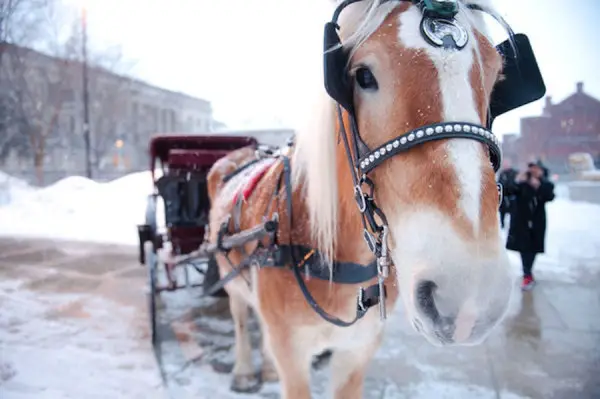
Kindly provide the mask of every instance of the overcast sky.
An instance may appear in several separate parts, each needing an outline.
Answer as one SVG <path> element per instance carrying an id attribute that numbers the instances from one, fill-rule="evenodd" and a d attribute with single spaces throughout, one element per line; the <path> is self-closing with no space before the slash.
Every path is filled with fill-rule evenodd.
<path id="1" fill-rule="evenodd" d="M 120 43 L 127 58 L 135 62 L 131 73 L 154 84 L 209 99 L 213 103 L 214 117 L 234 128 L 276 124 L 289 125 L 294 122 L 296 105 L 308 98 L 311 82 L 316 79 L 307 65 L 316 62 L 319 66 L 323 25 L 331 16 L 328 0 L 64 0 L 88 3 L 90 40 L 97 47 L 110 43 Z M 600 98 L 600 0 L 495 0 L 495 4 L 516 32 L 526 33 L 530 38 L 550 95 L 556 100 L 561 100 L 573 92 L 577 81 L 585 81 L 585 92 Z M 520 117 L 539 114 L 543 105 L 542 100 L 498 118 L 493 129 L 499 134 L 518 132 Z M 493 31 L 500 42 L 507 37 L 498 27 Z"/>

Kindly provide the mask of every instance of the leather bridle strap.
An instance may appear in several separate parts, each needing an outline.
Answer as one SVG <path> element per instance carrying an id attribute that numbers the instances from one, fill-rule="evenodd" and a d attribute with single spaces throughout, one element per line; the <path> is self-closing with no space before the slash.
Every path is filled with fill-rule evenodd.
<path id="1" fill-rule="evenodd" d="M 361 215 L 361 220 L 363 227 L 363 236 L 371 251 L 378 257 L 382 256 L 381 249 L 381 235 L 383 232 L 383 226 L 388 224 L 384 214 L 375 204 L 373 196 L 374 184 L 364 173 L 360 178 L 358 172 L 359 154 L 355 155 L 356 161 L 354 161 L 350 149 L 350 145 L 342 114 L 342 108 L 338 103 L 337 111 L 340 127 L 340 134 L 343 140 L 347 159 L 354 186 L 354 197 Z M 352 128 L 352 140 L 354 145 L 355 151 L 358 151 L 358 133 L 357 129 Z M 356 125 L 354 115 L 349 113 L 350 124 Z M 379 225 L 375 219 L 375 214 L 381 219 L 383 224 Z M 363 190 L 364 184 L 370 188 L 366 194 Z M 367 147 L 365 151 L 370 151 Z M 371 152 L 366 152 L 367 156 Z"/>

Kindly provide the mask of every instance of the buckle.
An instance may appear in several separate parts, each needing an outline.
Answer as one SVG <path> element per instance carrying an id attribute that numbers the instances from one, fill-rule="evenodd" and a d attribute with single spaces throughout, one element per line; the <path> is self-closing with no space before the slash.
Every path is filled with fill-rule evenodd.
<path id="1" fill-rule="evenodd" d="M 370 233 L 367 229 L 363 229 L 363 237 L 369 247 L 370 251 L 374 254 L 377 254 L 378 247 L 378 243 L 377 240 L 374 235 Z"/>
<path id="2" fill-rule="evenodd" d="M 360 287 L 357 296 L 357 307 L 359 311 L 359 312 L 363 313 L 367 311 L 368 309 L 365 307 L 364 300 L 365 291 L 363 287 Z"/>
<path id="3" fill-rule="evenodd" d="M 381 250 L 377 260 L 377 264 L 378 272 L 379 276 L 384 279 L 389 276 L 389 268 L 391 265 L 390 257 L 388 251 L 387 242 L 387 238 L 389 231 L 387 225 L 384 225 L 381 233 L 379 242 L 381 243 L 380 250 Z"/>
<path id="4" fill-rule="evenodd" d="M 354 186 L 354 191 L 355 201 L 357 202 L 358 208 L 361 214 L 365 212 L 367 208 L 367 200 L 366 196 L 359 185 L 355 185 L 357 186 Z"/>

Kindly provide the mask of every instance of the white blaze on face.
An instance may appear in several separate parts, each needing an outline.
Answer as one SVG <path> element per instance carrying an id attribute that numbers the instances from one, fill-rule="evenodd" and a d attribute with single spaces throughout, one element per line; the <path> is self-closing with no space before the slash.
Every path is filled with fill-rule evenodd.
<path id="1" fill-rule="evenodd" d="M 467 20 L 458 15 L 456 19 L 467 31 L 470 37 L 467 44 L 461 51 L 451 51 L 438 47 L 434 47 L 425 40 L 420 31 L 420 24 L 423 16 L 421 11 L 414 5 L 400 15 L 398 35 L 400 42 L 404 47 L 423 51 L 427 54 L 437 69 L 442 107 L 442 122 L 463 122 L 480 123 L 470 79 L 470 72 L 474 64 L 473 49 L 478 44 Z M 471 139 L 456 139 L 448 142 L 447 147 L 448 154 L 453 165 L 460 184 L 460 205 L 464 213 L 472 223 L 475 235 L 479 228 L 480 203 L 482 180 L 482 161 L 480 156 L 481 144 Z"/>

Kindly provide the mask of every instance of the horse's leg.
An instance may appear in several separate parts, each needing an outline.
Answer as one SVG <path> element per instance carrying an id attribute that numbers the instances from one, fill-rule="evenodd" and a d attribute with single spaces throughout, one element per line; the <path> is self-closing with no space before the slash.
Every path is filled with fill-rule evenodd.
<path id="1" fill-rule="evenodd" d="M 269 349 L 269 346 L 267 342 L 267 337 L 264 330 L 262 336 L 262 353 L 263 361 L 261 371 L 261 382 L 277 382 L 279 379 L 272 355 Z"/>
<path id="2" fill-rule="evenodd" d="M 233 370 L 233 379 L 231 387 L 233 391 L 246 393 L 255 392 L 260 388 L 260 383 L 252 363 L 252 349 L 247 325 L 248 321 L 249 307 L 245 301 L 237 293 L 232 290 L 229 294 L 230 309 L 235 329 L 235 362 Z"/>
<path id="3" fill-rule="evenodd" d="M 268 345 L 268 350 L 271 354 L 280 382 L 281 387 L 282 399 L 310 399 L 310 371 L 312 355 L 311 346 L 308 340 L 303 340 L 296 337 L 286 328 L 281 325 L 286 322 L 282 320 L 274 326 L 271 327 L 272 331 L 265 335 L 266 339 L 265 344 Z"/>
<path id="4" fill-rule="evenodd" d="M 379 346 L 380 336 L 377 336 L 375 340 L 368 345 L 350 349 L 338 350 L 334 350 L 331 361 L 332 380 L 331 381 L 333 392 L 333 398 L 338 399 L 359 399 L 363 397 L 363 387 L 366 370 L 372 357 Z"/>

